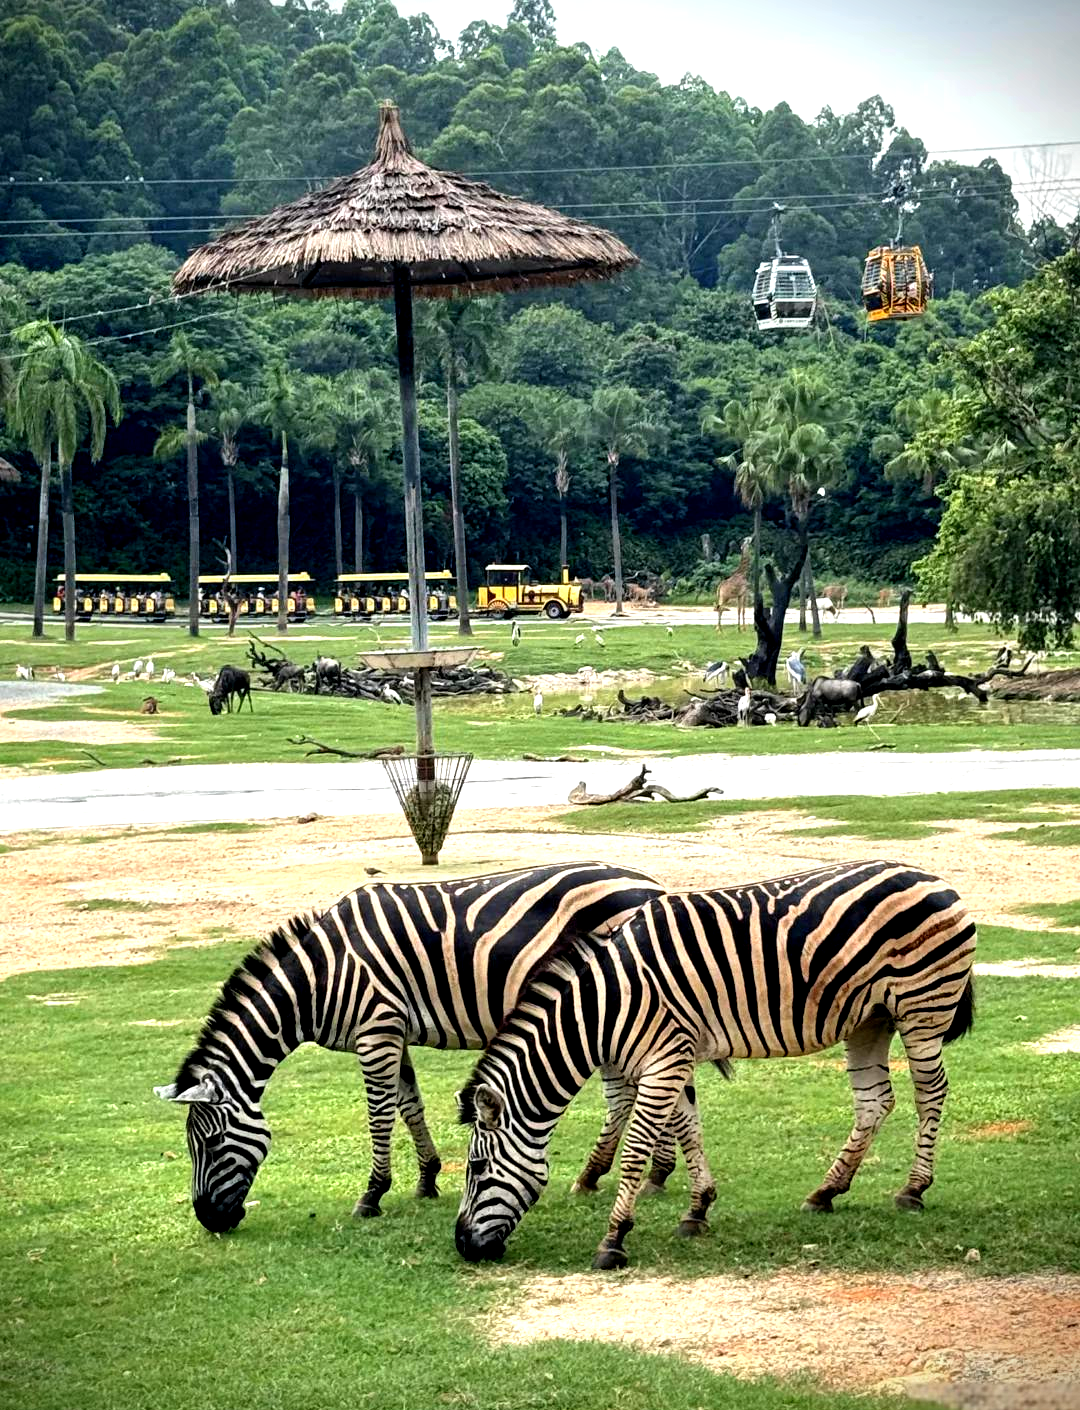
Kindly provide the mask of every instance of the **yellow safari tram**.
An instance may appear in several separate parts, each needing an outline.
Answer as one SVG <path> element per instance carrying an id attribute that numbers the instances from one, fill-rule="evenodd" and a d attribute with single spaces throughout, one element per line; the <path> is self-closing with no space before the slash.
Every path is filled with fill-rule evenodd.
<path id="1" fill-rule="evenodd" d="M 76 616 L 79 621 L 90 621 L 93 617 L 111 615 L 163 622 L 175 615 L 175 592 L 170 576 L 166 571 L 152 574 L 95 574 L 77 573 L 75 578 Z M 51 608 L 56 615 L 63 615 L 65 608 L 65 574 L 57 573 Z"/>
<path id="2" fill-rule="evenodd" d="M 532 579 L 530 566 L 526 564 L 489 564 L 486 568 L 486 582 L 479 588 L 478 613 L 499 618 L 541 613 L 551 619 L 556 620 L 584 610 L 581 585 L 569 582 L 569 569 L 564 565 L 560 583 L 540 583 Z"/>
<path id="3" fill-rule="evenodd" d="M 259 574 L 234 574 L 228 580 L 227 587 L 237 592 L 239 597 L 238 617 L 276 617 L 278 611 L 277 570 Z M 229 612 L 223 575 L 199 576 L 199 610 L 201 616 L 217 621 L 229 621 Z M 307 571 L 288 574 L 288 597 L 287 610 L 290 620 L 301 622 L 317 612 L 317 603 L 310 589 L 312 579 Z"/>
<path id="4" fill-rule="evenodd" d="M 343 573 L 337 580 L 335 588 L 334 611 L 336 616 L 356 619 L 409 614 L 408 572 Z M 458 611 L 456 597 L 451 591 L 452 575 L 449 570 L 426 572 L 427 612 L 434 619 L 441 620 Z"/>

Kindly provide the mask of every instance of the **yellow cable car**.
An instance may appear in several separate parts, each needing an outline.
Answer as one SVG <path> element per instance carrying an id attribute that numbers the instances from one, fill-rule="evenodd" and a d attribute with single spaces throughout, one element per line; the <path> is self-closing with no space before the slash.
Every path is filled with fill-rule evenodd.
<path id="1" fill-rule="evenodd" d="M 396 614 L 407 615 L 409 611 L 407 588 L 409 574 L 401 572 L 343 573 L 336 581 L 334 607 L 336 616 L 367 617 Z M 457 598 L 450 590 L 452 575 L 448 569 L 425 573 L 425 579 L 428 586 L 427 611 L 434 619 L 443 619 L 457 611 Z"/>
<path id="2" fill-rule="evenodd" d="M 268 617 L 277 615 L 278 599 L 276 594 L 277 574 L 276 570 L 265 573 L 233 574 L 228 581 L 228 586 L 239 590 L 240 598 L 238 616 Z M 199 615 L 218 621 L 229 621 L 229 608 L 224 596 L 222 574 L 209 574 L 199 576 Z M 291 572 L 288 576 L 289 589 L 288 604 L 288 615 L 292 620 L 301 622 L 317 612 L 317 603 L 307 588 L 312 580 L 308 572 Z"/>
<path id="3" fill-rule="evenodd" d="M 79 620 L 89 621 L 96 615 L 136 616 L 155 621 L 163 621 L 175 615 L 175 595 L 170 575 L 165 572 L 150 574 L 76 574 L 76 615 Z M 52 600 L 52 611 L 61 616 L 64 611 L 64 575 L 62 571 L 56 575 L 57 587 Z"/>
<path id="4" fill-rule="evenodd" d="M 861 288 L 863 302 L 869 321 L 901 320 L 919 316 L 925 312 L 933 291 L 933 276 L 927 269 L 920 247 L 891 245 L 876 248 L 868 255 L 864 269 Z"/>
<path id="5" fill-rule="evenodd" d="M 567 617 L 573 612 L 584 612 L 581 585 L 569 582 L 569 569 L 564 564 L 559 584 L 538 583 L 530 579 L 530 567 L 526 564 L 488 564 L 486 570 L 487 582 L 479 588 L 478 611 L 482 614 L 503 618 L 521 614 L 537 615 L 541 613 L 554 620 Z"/>

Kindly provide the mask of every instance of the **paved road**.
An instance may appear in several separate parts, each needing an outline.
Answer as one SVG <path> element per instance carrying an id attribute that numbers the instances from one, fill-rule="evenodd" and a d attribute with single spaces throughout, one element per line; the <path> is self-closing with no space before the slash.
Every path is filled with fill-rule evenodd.
<path id="1" fill-rule="evenodd" d="M 322 763 L 195 765 L 0 779 L 0 834 L 32 830 L 281 818 L 312 812 L 330 816 L 393 814 L 398 808 L 380 763 Z M 733 758 L 720 754 L 663 758 L 655 764 L 656 779 L 677 793 L 692 792 L 707 783 L 718 783 L 727 798 L 750 799 L 859 793 L 892 796 L 916 793 L 1047 787 L 1080 787 L 1080 750 L 1011 752 L 966 751 L 948 754 L 846 754 Z M 459 808 L 471 810 L 563 804 L 575 783 L 584 777 L 591 791 L 610 791 L 623 784 L 638 766 L 638 760 L 590 762 L 586 764 L 538 764 L 475 760 Z"/>

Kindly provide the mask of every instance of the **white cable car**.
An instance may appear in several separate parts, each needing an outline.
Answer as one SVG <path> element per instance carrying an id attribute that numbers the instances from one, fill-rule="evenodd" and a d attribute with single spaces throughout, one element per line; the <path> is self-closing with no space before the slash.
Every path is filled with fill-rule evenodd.
<path id="1" fill-rule="evenodd" d="M 794 329 L 805 330 L 812 325 L 816 311 L 817 291 L 810 265 L 804 258 L 783 253 L 780 242 L 780 219 L 784 207 L 775 206 L 771 230 L 775 247 L 774 259 L 760 264 L 756 272 L 752 296 L 752 301 L 758 328 L 763 331 Z"/>

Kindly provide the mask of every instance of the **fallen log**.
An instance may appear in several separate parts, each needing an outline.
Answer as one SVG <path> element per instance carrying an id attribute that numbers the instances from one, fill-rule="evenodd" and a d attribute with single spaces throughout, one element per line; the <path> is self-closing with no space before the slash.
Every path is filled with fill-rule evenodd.
<path id="1" fill-rule="evenodd" d="M 700 801 L 722 793 L 722 789 L 713 786 L 702 789 L 695 793 L 684 797 L 677 797 L 664 787 L 647 781 L 649 769 L 643 764 L 641 769 L 626 785 L 610 794 L 589 794 L 583 779 L 568 794 L 568 802 L 579 805 L 596 806 L 621 802 L 656 801 L 661 800 L 671 803 L 680 803 Z"/>
<path id="2" fill-rule="evenodd" d="M 305 735 L 286 738 L 289 743 L 298 746 L 314 746 L 306 751 L 305 758 L 317 755 L 331 755 L 344 758 L 363 760 L 372 760 L 403 755 L 405 750 L 403 745 L 386 746 L 367 751 L 354 752 L 328 745 Z"/>

